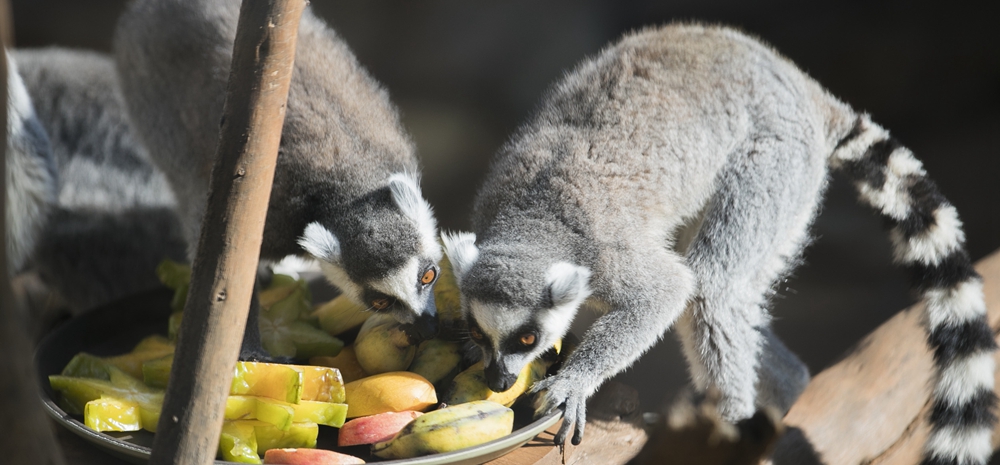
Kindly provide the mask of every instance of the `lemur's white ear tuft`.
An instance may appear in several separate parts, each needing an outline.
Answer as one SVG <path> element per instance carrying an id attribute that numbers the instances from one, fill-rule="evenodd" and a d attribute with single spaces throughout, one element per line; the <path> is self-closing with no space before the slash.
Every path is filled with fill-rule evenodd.
<path id="1" fill-rule="evenodd" d="M 579 305 L 591 294 L 588 284 L 591 273 L 589 269 L 566 262 L 557 262 L 549 267 L 546 273 L 546 280 L 552 300 L 553 306 L 560 306 L 570 304 Z"/>
<path id="2" fill-rule="evenodd" d="M 411 219 L 416 223 L 423 247 L 425 251 L 440 258 L 440 248 L 436 239 L 437 233 L 437 226 L 431 207 L 422 196 L 415 176 L 407 173 L 395 173 L 389 177 L 389 187 L 394 201 L 404 215 Z"/>
<path id="3" fill-rule="evenodd" d="M 442 233 L 441 238 L 445 248 L 445 252 L 452 267 L 456 280 L 460 283 L 466 274 L 478 258 L 479 252 L 475 244 L 476 236 L 474 233 L 463 232 L 451 233 Z"/>
<path id="4" fill-rule="evenodd" d="M 302 248 L 315 257 L 330 263 L 339 263 L 341 258 L 341 253 L 339 241 L 332 232 L 318 222 L 311 222 L 305 229 L 303 235 L 299 238 L 298 243 Z"/>

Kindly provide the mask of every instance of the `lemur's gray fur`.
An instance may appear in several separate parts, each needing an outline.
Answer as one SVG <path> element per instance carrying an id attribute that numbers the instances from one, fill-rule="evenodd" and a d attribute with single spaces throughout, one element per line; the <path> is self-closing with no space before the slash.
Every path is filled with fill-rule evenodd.
<path id="1" fill-rule="evenodd" d="M 159 286 L 154 269 L 163 258 L 183 259 L 185 250 L 174 208 L 173 196 L 164 176 L 152 165 L 145 150 L 138 142 L 125 113 L 113 62 L 109 56 L 90 51 L 48 48 L 12 51 L 33 103 L 40 125 L 48 136 L 59 182 L 48 222 L 39 234 L 32 265 L 44 282 L 56 291 L 72 311 L 83 311 L 129 294 Z"/>
<path id="2" fill-rule="evenodd" d="M 307 7 L 300 22 L 294 69 L 261 252 L 263 260 L 277 260 L 287 255 L 308 253 L 320 260 L 326 277 L 350 298 L 363 305 L 393 314 L 400 322 L 413 323 L 424 336 L 434 332 L 435 312 L 432 285 L 420 282 L 425 275 L 435 277 L 442 252 L 437 240 L 436 222 L 418 187 L 415 146 L 403 129 L 385 90 L 365 71 L 343 41 Z M 114 45 L 123 91 L 135 126 L 156 164 L 164 171 L 177 196 L 180 217 L 192 252 L 197 243 L 213 165 L 240 4 L 237 0 L 144 0 L 132 2 L 119 21 Z"/>
<path id="3" fill-rule="evenodd" d="M 56 170 L 48 137 L 38 120 L 31 99 L 19 72 L 17 60 L 7 51 L 7 101 L 6 194 L 4 209 L 7 239 L 6 250 L 8 274 L 12 275 L 22 270 L 34 251 L 38 237 L 51 211 L 56 195 Z"/>
<path id="4" fill-rule="evenodd" d="M 927 301 L 927 329 L 938 371 L 925 463 L 983 464 L 991 454 L 990 433 L 993 422 L 993 336 L 986 324 L 981 282 L 964 249 L 964 235 L 954 207 L 940 195 L 916 158 L 865 114 L 856 113 L 767 46 L 732 29 L 694 25 L 673 25 L 632 33 L 580 65 L 550 91 L 537 113 L 500 151 L 476 200 L 472 234 L 445 235 L 445 247 L 459 281 L 470 333 L 483 349 L 488 383 L 493 391 L 508 388 L 524 365 L 564 335 L 580 304 L 589 297 L 608 309 L 586 333 L 559 373 L 537 384 L 539 414 L 562 406 L 566 420 L 556 439 L 561 443 L 575 426 L 574 442 L 579 442 L 585 421 L 585 402 L 603 382 L 629 366 L 670 328 L 676 325 L 696 388 L 716 387 L 722 392 L 721 412 L 730 421 L 750 417 L 757 406 L 768 404 L 787 410 L 808 381 L 807 369 L 770 331 L 767 306 L 774 282 L 798 260 L 831 169 L 844 171 L 858 187 L 862 199 L 888 220 L 896 261 L 914 271 L 914 285 Z M 672 251 L 678 226 L 701 220 L 701 226 L 686 253 Z"/>

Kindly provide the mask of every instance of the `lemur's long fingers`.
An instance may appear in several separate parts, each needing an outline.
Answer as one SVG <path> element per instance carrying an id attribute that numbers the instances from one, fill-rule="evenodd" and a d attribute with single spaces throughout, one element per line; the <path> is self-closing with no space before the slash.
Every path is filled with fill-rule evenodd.
<path id="1" fill-rule="evenodd" d="M 577 411 L 575 423 L 575 432 L 571 441 L 573 445 L 578 445 L 581 443 L 584 431 L 586 420 L 586 402 L 580 402 Z"/>
<path id="2" fill-rule="evenodd" d="M 558 445 L 564 445 L 571 428 L 574 426 L 575 420 L 575 412 L 569 409 L 565 410 L 563 419 L 563 423 L 554 438 L 554 443 Z"/>

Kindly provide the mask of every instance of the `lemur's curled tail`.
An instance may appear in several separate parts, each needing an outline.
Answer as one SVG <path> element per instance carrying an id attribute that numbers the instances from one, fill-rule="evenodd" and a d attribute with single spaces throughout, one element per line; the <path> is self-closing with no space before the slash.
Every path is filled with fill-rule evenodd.
<path id="1" fill-rule="evenodd" d="M 831 166 L 845 173 L 855 184 L 863 201 L 878 211 L 888 223 L 895 261 L 911 270 L 912 285 L 926 303 L 925 321 L 929 344 L 933 351 L 936 373 L 930 419 L 932 431 L 925 448 L 923 464 L 985 464 L 992 453 L 991 435 L 995 419 L 994 369 L 993 352 L 997 347 L 987 320 L 981 278 L 975 271 L 964 245 L 964 233 L 955 208 L 943 197 L 913 154 L 866 115 L 860 115 L 851 131 L 839 142 L 832 155 Z"/>

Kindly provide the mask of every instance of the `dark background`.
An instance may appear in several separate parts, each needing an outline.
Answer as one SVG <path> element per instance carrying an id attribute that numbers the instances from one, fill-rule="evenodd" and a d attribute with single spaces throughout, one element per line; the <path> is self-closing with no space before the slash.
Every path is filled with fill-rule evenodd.
<path id="1" fill-rule="evenodd" d="M 313 7 L 338 30 L 372 74 L 388 88 L 417 144 L 424 164 L 424 190 L 445 229 L 467 229 L 473 195 L 492 154 L 529 114 L 545 89 L 577 62 L 632 29 L 675 21 L 701 21 L 734 25 L 765 39 L 847 103 L 870 113 L 916 154 L 964 219 L 970 253 L 977 260 L 1000 247 L 999 187 L 1000 161 L 1000 16 L 982 4 L 842 1 L 834 2 L 707 0 L 655 1 L 472 2 L 343 1 L 313 0 Z M 775 328 L 816 373 L 889 316 L 912 303 L 903 273 L 890 265 L 889 246 L 878 219 L 857 203 L 850 185 L 836 175 L 813 231 L 816 240 L 806 253 L 806 263 L 781 288 L 774 306 Z M 23 47 L 55 45 L 108 50 L 114 23 L 125 2 L 106 0 L 13 0 L 16 45 Z M 650 411 L 688 380 L 673 337 L 669 337 L 620 378 L 639 389 L 644 408 Z"/>

